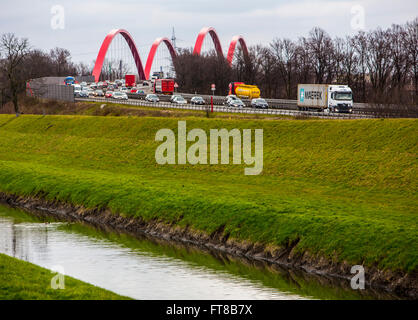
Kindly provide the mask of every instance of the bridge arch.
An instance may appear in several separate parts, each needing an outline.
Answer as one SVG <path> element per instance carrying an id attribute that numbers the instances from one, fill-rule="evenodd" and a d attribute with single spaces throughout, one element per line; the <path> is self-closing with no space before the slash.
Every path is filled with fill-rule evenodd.
<path id="1" fill-rule="evenodd" d="M 239 41 L 245 57 L 247 60 L 249 57 L 249 53 L 248 48 L 245 41 L 243 37 L 239 35 L 233 37 L 228 51 L 227 60 L 230 66 L 232 66 L 232 64 L 236 48 L 236 47 Z"/>
<path id="2" fill-rule="evenodd" d="M 165 38 L 159 38 L 155 40 L 152 46 L 148 56 L 145 68 L 145 76 L 148 81 L 150 79 L 149 78 L 153 62 L 158 48 L 161 43 L 164 43 L 167 47 L 170 53 L 172 60 L 174 61 L 177 56 L 177 55 L 176 51 L 171 42 L 169 39 L 164 37 Z"/>
<path id="3" fill-rule="evenodd" d="M 97 83 L 99 81 L 101 72 L 106 54 L 113 39 L 119 34 L 123 36 L 127 43 L 130 49 L 136 65 L 139 77 L 142 80 L 146 80 L 145 74 L 138 50 L 134 41 L 131 35 L 126 30 L 122 29 L 114 29 L 107 35 L 103 42 L 97 57 L 95 65 L 93 71 L 93 75 Z"/>
<path id="4" fill-rule="evenodd" d="M 215 29 L 211 27 L 206 27 L 202 29 L 198 35 L 194 49 L 194 54 L 198 55 L 202 54 L 201 53 L 203 42 L 207 34 L 209 33 L 214 43 L 215 47 L 215 49 L 219 57 L 224 57 L 222 49 L 221 43 Z"/>

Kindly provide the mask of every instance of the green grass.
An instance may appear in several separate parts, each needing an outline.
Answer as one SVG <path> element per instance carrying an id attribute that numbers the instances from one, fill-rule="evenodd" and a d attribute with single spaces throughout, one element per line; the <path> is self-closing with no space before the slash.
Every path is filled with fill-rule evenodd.
<path id="1" fill-rule="evenodd" d="M 23 116 L 18 118 L 2 115 L 0 119 L 0 191 L 22 195 L 42 196 L 47 199 L 63 201 L 92 208 L 109 208 L 116 214 L 153 219 L 210 234 L 223 226 L 225 235 L 232 239 L 282 247 L 296 239 L 300 239 L 296 249 L 337 261 L 411 272 L 416 271 L 418 258 L 417 177 L 418 121 L 413 119 L 336 121 L 328 120 L 305 121 L 297 120 L 269 121 L 186 118 L 188 129 L 201 128 L 207 131 L 213 128 L 264 129 L 264 170 L 261 176 L 244 176 L 244 165 L 198 165 L 158 166 L 155 161 L 155 134 L 159 129 L 170 128 L 176 131 L 178 119 L 142 117 Z"/>
<path id="2" fill-rule="evenodd" d="M 51 280 L 56 274 L 48 270 L 27 262 L 2 254 L 0 254 L 0 300 L 121 300 L 125 300 L 130 298 L 120 296 L 114 293 L 81 281 L 75 279 L 65 275 L 65 289 L 51 289 Z"/>

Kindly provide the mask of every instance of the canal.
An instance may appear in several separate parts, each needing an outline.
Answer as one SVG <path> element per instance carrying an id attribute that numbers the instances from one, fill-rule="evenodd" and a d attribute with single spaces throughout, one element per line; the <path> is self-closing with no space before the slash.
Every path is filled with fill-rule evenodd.
<path id="1" fill-rule="evenodd" d="M 63 269 L 65 274 L 125 296 L 143 300 L 192 299 L 212 300 L 303 299 L 349 299 L 394 298 L 385 293 L 368 290 L 359 292 L 352 290 L 348 280 L 340 280 L 306 273 L 300 270 L 292 270 L 273 265 L 231 256 L 194 247 L 150 238 L 122 234 L 113 230 L 107 230 L 78 222 L 59 221 L 42 215 L 0 205 L 0 252 L 35 264 L 50 269 Z"/>

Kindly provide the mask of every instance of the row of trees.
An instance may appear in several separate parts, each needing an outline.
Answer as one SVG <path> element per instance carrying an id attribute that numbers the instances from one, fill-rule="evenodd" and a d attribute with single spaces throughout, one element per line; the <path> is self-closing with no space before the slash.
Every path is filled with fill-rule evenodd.
<path id="1" fill-rule="evenodd" d="M 265 97 L 295 99 L 298 83 L 334 83 L 347 84 L 354 89 L 356 102 L 399 103 L 408 104 L 417 102 L 418 86 L 418 18 L 403 25 L 395 25 L 385 30 L 379 29 L 367 32 L 360 32 L 353 36 L 332 39 L 325 31 L 319 28 L 313 28 L 307 37 L 302 37 L 295 41 L 288 39 L 276 39 L 267 46 L 258 45 L 249 48 L 249 58 L 245 57 L 242 51 L 237 52 L 232 68 L 228 68 L 224 58 L 217 56 L 214 51 L 203 57 L 194 57 L 190 50 L 182 50 L 174 64 L 178 82 L 182 89 L 191 92 L 209 92 L 209 84 L 214 83 L 221 89 L 220 93 L 225 94 L 228 82 L 239 81 L 258 85 Z"/>
<path id="2" fill-rule="evenodd" d="M 403 25 L 395 25 L 385 30 L 379 29 L 367 32 L 359 32 L 353 36 L 332 39 L 325 31 L 319 28 L 313 28 L 307 37 L 302 37 L 295 41 L 288 39 L 275 39 L 267 46 L 258 45 L 249 48 L 249 57 L 245 56 L 241 49 L 237 52 L 231 69 L 224 57 L 219 56 L 213 51 L 203 56 L 195 56 L 190 49 L 180 50 L 173 66 L 181 91 L 188 92 L 210 93 L 210 84 L 215 83 L 219 94 L 226 94 L 229 82 L 238 81 L 258 85 L 264 97 L 296 99 L 297 83 L 336 83 L 347 84 L 354 89 L 356 102 L 368 102 L 406 104 L 418 104 L 418 17 L 414 20 Z M 48 76 L 90 75 L 92 70 L 83 63 L 78 64 L 72 63 L 70 53 L 67 49 L 57 48 L 47 52 L 31 48 L 27 39 L 20 39 L 12 34 L 3 34 L 0 39 L 0 105 L 12 100 L 18 114 L 18 93 L 25 90 L 25 82 L 30 79 Z M 127 67 L 119 62 L 108 62 L 102 70 L 103 78 L 111 77 L 113 72 L 123 73 Z"/>
<path id="3" fill-rule="evenodd" d="M 91 75 L 91 69 L 83 64 L 76 64 L 71 61 L 71 55 L 68 50 L 60 48 L 53 49 L 49 52 L 44 52 L 40 50 L 31 48 L 28 40 L 18 38 L 12 33 L 1 35 L 0 42 L 0 106 L 9 101 L 13 102 L 16 114 L 19 114 L 18 101 L 18 95 L 25 90 L 25 85 L 27 80 L 41 77 L 79 75 Z"/>
<path id="4" fill-rule="evenodd" d="M 92 74 L 92 68 L 83 63 L 76 64 L 72 61 L 70 52 L 66 49 L 60 48 L 56 48 L 46 52 L 36 49 L 32 49 L 27 39 L 21 39 L 10 33 L 4 34 L 0 37 L 0 107 L 9 101 L 13 102 L 16 114 L 19 114 L 18 99 L 19 94 L 24 92 L 27 80 L 44 77 L 64 77 L 69 75 L 76 76 L 86 76 Z M 121 61 L 113 61 L 105 60 L 101 78 L 106 79 L 114 78 L 116 76 L 121 77 L 128 72 L 129 66 L 125 63 Z"/>

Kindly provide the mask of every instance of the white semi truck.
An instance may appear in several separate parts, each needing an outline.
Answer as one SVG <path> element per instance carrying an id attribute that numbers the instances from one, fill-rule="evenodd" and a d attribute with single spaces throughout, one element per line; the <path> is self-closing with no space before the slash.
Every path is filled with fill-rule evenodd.
<path id="1" fill-rule="evenodd" d="M 298 103 L 297 103 L 299 110 L 309 110 L 314 109 L 319 111 L 332 112 L 338 112 L 353 113 L 353 96 L 351 88 L 346 85 L 336 85 L 314 84 L 299 84 L 298 87 Z"/>

